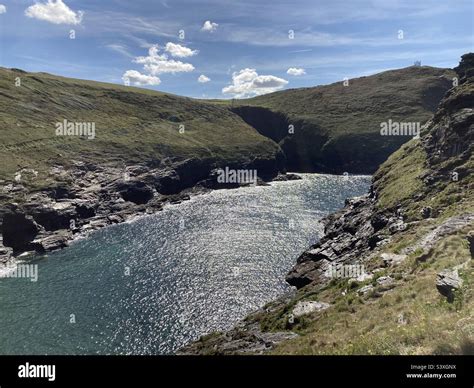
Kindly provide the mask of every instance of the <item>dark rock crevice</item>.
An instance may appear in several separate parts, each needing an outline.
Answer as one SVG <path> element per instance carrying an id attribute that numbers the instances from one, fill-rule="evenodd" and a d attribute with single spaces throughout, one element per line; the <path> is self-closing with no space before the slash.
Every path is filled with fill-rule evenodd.
<path id="1" fill-rule="evenodd" d="M 341 174 L 345 172 L 360 174 L 372 174 L 388 157 L 391 153 L 395 151 L 404 143 L 409 140 L 409 137 L 389 137 L 382 139 L 379 134 L 366 132 L 342 134 L 330 137 L 325 129 L 316 122 L 302 118 L 294 117 L 262 107 L 254 106 L 240 106 L 230 108 L 232 112 L 240 116 L 245 122 L 251 126 L 260 134 L 278 143 L 286 159 L 285 166 L 288 171 L 330 173 Z"/>

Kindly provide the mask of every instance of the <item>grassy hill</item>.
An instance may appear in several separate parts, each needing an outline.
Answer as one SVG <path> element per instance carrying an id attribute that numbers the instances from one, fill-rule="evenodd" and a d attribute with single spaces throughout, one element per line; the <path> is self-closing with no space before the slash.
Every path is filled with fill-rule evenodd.
<path id="1" fill-rule="evenodd" d="M 344 86 L 342 82 L 321 86 L 286 90 L 252 98 L 227 102 L 228 106 L 263 134 L 277 141 L 287 156 L 289 170 L 301 171 L 354 172 L 373 172 L 394 151 L 411 138 L 399 136 L 380 136 L 380 123 L 389 120 L 403 122 L 416 122 L 425 123 L 432 115 L 443 95 L 452 85 L 452 77 L 456 76 L 451 70 L 422 66 L 412 66 L 407 68 L 383 72 L 378 74 L 349 80 L 348 86 Z M 294 134 L 288 134 L 288 125 L 294 125 Z M 222 106 L 224 102 L 215 102 Z"/>
<path id="2" fill-rule="evenodd" d="M 34 180 L 22 182 L 36 188 L 49 187 L 57 178 L 49 172 L 54 165 L 69 167 L 73 161 L 81 161 L 94 165 L 130 165 L 136 163 L 158 164 L 165 158 L 181 159 L 192 158 L 209 160 L 222 165 L 247 165 L 254 160 L 273 160 L 280 168 L 284 168 L 279 144 L 286 154 L 288 169 L 298 171 L 371 172 L 409 138 L 379 136 L 380 122 L 390 120 L 425 122 L 451 83 L 449 70 L 426 67 L 411 67 L 348 81 L 350 86 L 345 87 L 340 83 L 319 87 L 288 90 L 237 102 L 196 100 L 139 88 L 59 77 L 44 73 L 27 73 L 21 70 L 0 68 L 0 139 L 0 156 L 3 162 L 0 168 L 0 179 L 10 183 L 18 170 L 32 168 L 39 174 Z M 64 121 L 95 123 L 96 135 L 93 140 L 75 136 L 55 136 L 55 123 Z M 290 124 L 295 126 L 295 134 L 287 134 Z"/>
<path id="3" fill-rule="evenodd" d="M 37 170 L 38 175 L 34 180 L 21 182 L 37 188 L 48 187 L 58 178 L 50 173 L 51 166 L 58 165 L 69 167 L 75 161 L 81 161 L 93 165 L 131 165 L 135 163 L 159 164 L 165 158 L 182 159 L 193 158 L 210 160 L 223 165 L 235 164 L 244 165 L 256 159 L 274 160 L 280 151 L 278 145 L 259 134 L 239 117 L 225 108 L 191 99 L 139 88 L 65 78 L 42 73 L 27 73 L 20 70 L 0 68 L 0 157 L 2 161 L 0 168 L 0 178 L 7 182 L 13 181 L 16 172 L 25 168 Z M 56 136 L 55 123 L 64 121 L 94 123 L 96 131 L 94 140 L 75 136 Z M 18 79 L 21 85 L 16 85 Z"/>

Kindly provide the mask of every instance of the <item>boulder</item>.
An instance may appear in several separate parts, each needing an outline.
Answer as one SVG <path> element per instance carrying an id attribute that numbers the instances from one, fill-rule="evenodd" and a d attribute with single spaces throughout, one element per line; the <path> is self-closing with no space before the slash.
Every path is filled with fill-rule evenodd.
<path id="1" fill-rule="evenodd" d="M 437 274 L 436 287 L 441 294 L 447 298 L 450 303 L 454 300 L 454 292 L 462 286 L 462 279 L 460 278 L 457 270 L 448 269 L 442 271 Z"/>
<path id="2" fill-rule="evenodd" d="M 330 307 L 329 303 L 314 301 L 299 301 L 293 309 L 292 312 L 293 317 L 297 318 L 301 316 L 310 314 L 314 312 L 318 312 L 326 309 Z"/>
<path id="3" fill-rule="evenodd" d="M 382 286 L 388 286 L 393 284 L 394 280 L 392 277 L 388 276 L 382 276 L 376 279 L 377 283 Z"/>
<path id="4" fill-rule="evenodd" d="M 397 233 L 398 232 L 406 230 L 407 226 L 404 222 L 403 220 L 399 219 L 390 224 L 389 229 L 389 231 L 393 234 Z"/>

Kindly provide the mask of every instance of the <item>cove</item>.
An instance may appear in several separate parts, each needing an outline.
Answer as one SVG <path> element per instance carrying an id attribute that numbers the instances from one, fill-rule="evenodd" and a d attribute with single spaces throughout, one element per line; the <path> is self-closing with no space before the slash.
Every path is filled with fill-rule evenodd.
<path id="1" fill-rule="evenodd" d="M 337 176 L 318 174 L 302 174 L 302 181 L 274 182 L 270 185 L 217 191 L 195 197 L 178 205 L 169 206 L 159 213 L 100 230 L 62 250 L 34 260 L 32 264 L 38 264 L 36 283 L 14 278 L 0 278 L 0 354 L 172 354 L 182 346 L 204 334 L 230 328 L 251 312 L 291 289 L 284 279 L 300 254 L 320 237 L 322 232 L 321 218 L 343 206 L 345 199 L 366 193 L 370 184 L 370 176 Z"/>

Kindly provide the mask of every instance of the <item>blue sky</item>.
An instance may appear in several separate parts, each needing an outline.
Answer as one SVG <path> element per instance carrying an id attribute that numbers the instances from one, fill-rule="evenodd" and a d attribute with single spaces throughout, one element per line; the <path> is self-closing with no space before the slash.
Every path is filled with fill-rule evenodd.
<path id="1" fill-rule="evenodd" d="M 0 66 L 20 68 L 29 71 L 42 71 L 70 77 L 134 85 L 197 98 L 241 98 L 288 88 L 315 86 L 411 65 L 418 59 L 424 65 L 454 68 L 462 54 L 473 50 L 473 35 L 474 6 L 472 0 L 380 0 L 327 1 L 317 0 L 259 0 L 171 0 L 161 1 L 139 0 L 36 0 L 0 0 Z M 69 38 L 74 29 L 75 39 Z"/>

